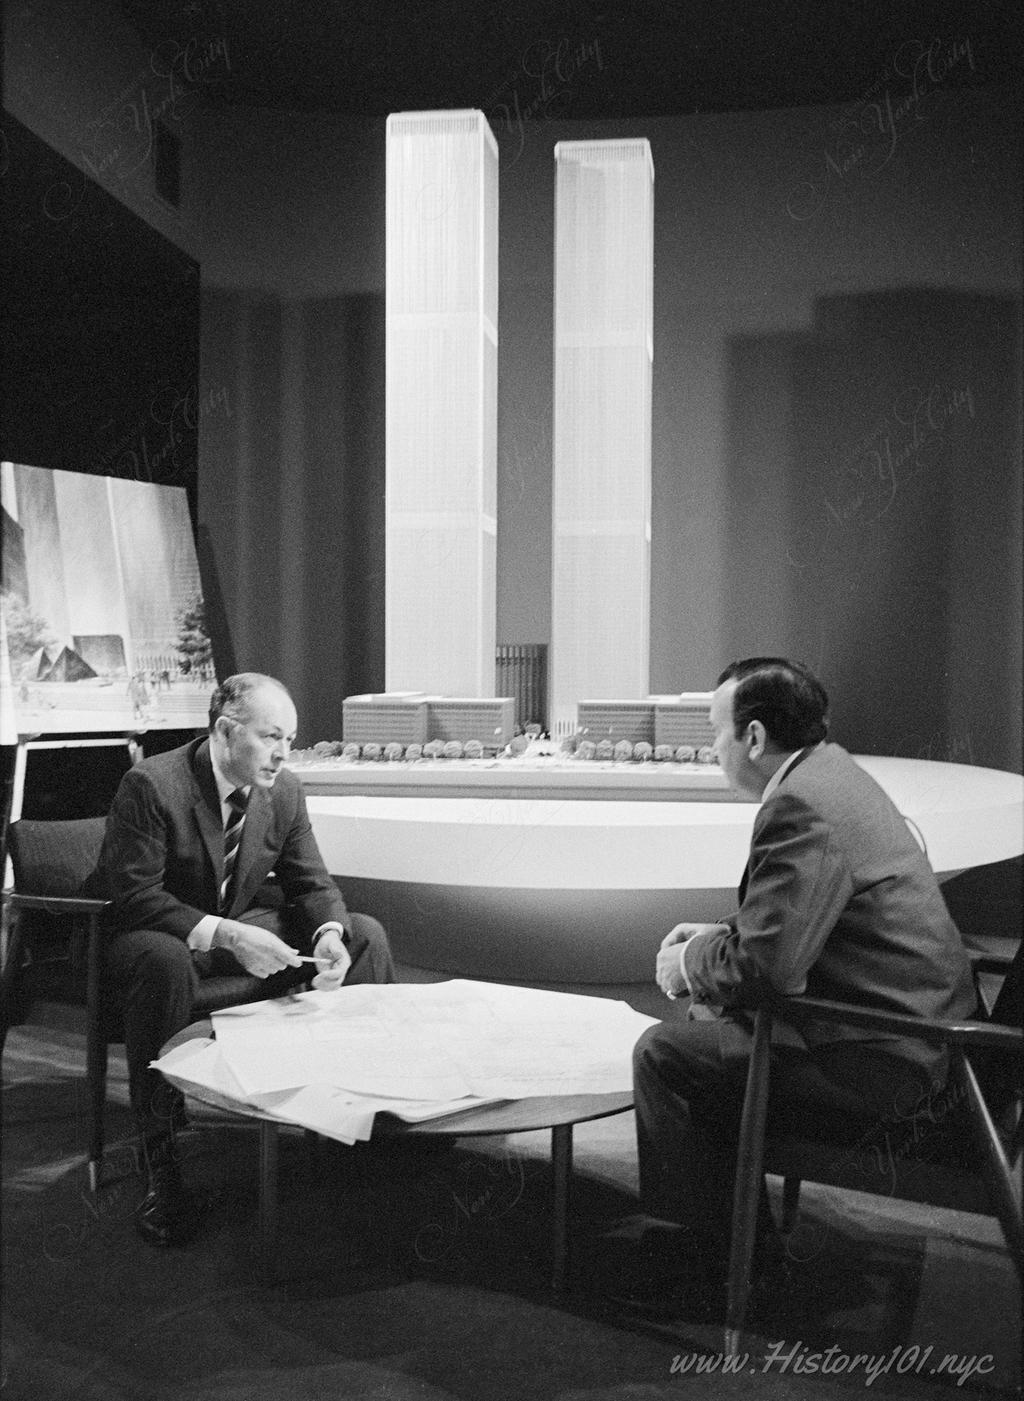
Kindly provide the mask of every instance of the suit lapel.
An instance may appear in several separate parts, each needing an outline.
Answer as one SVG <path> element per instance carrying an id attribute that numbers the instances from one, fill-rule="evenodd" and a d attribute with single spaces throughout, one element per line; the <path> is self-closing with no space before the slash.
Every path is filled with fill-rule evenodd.
<path id="1" fill-rule="evenodd" d="M 214 897 L 210 911 L 215 911 L 217 903 L 215 893 L 219 885 L 223 861 L 223 826 L 218 795 L 209 752 L 209 741 L 205 740 L 197 750 L 192 764 L 195 782 L 195 798 L 193 810 L 201 838 L 209 858 L 213 879 Z"/>

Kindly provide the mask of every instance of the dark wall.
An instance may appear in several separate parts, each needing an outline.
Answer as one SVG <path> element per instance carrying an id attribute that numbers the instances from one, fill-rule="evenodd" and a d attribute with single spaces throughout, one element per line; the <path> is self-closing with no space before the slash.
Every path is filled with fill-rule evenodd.
<path id="1" fill-rule="evenodd" d="M 1019 768 L 1021 761 L 1020 92 L 1006 87 L 967 92 L 937 87 L 906 112 L 894 85 L 894 109 L 904 113 L 887 141 L 857 106 L 592 123 L 536 120 L 515 131 L 493 122 L 500 153 L 497 621 L 501 641 L 550 642 L 554 148 L 557 141 L 648 137 L 655 166 L 651 690 L 703 689 L 733 656 L 776 648 L 798 652 L 820 667 L 836 699 L 836 738 L 858 748 Z M 384 125 L 255 112 L 215 116 L 202 135 L 205 293 L 203 320 L 202 513 L 224 566 L 239 663 L 279 672 L 299 694 L 304 739 L 336 737 L 341 695 L 383 684 L 383 353 Z M 863 158 L 843 173 L 835 160 L 855 121 L 863 121 Z M 901 460 L 893 501 L 884 504 L 885 468 L 866 478 L 882 448 Z M 287 236 L 284 209 L 304 211 Z M 915 393 L 925 405 L 914 444 Z"/>
<path id="2" fill-rule="evenodd" d="M 297 703 L 301 742 L 341 737 L 341 702 L 346 695 L 384 688 L 384 298 L 376 293 L 288 300 L 274 293 L 207 288 L 203 297 L 203 454 L 217 481 L 204 483 L 203 522 L 215 542 L 237 667 L 271 672 L 285 680 Z"/>
<path id="3" fill-rule="evenodd" d="M 198 492 L 199 266 L 5 112 L 3 119 L 2 222 L 0 345 L 2 349 L 1 459 L 32 465 L 185 487 L 195 522 Z M 102 811 L 126 762 L 123 751 L 95 749 L 62 752 L 72 759 L 50 760 L 44 751 L 33 755 L 26 774 L 23 814 L 38 817 L 72 817 Z M 198 546 L 218 655 L 228 655 L 214 559 L 201 531 Z M 4 767 L 13 762 L 13 750 L 4 750 Z M 4 813 L 10 798 L 5 782 Z"/>
<path id="4" fill-rule="evenodd" d="M 501 244 L 499 476 L 499 636 L 549 639 L 553 145 L 556 140 L 647 136 L 655 168 L 651 684 L 655 692 L 708 686 L 729 659 L 770 649 L 794 650 L 821 668 L 836 698 L 836 737 L 858 749 L 1021 768 L 1021 164 L 1021 92 L 1008 87 L 967 94 L 936 86 L 910 105 L 898 82 L 887 83 L 897 124 L 884 140 L 867 105 L 598 124 L 534 122 L 512 142 L 501 132 Z M 895 493 L 886 507 L 884 467 L 868 482 L 873 455 L 892 452 L 900 459 Z M 845 164 L 856 131 L 858 159 Z"/>
<path id="5" fill-rule="evenodd" d="M 562 140 L 649 138 L 655 170 L 651 689 L 704 687 L 736 652 L 782 643 L 811 655 L 826 672 L 848 742 L 1016 768 L 1021 764 L 1021 90 L 970 57 L 970 86 L 956 85 L 969 59 L 949 43 L 925 80 L 888 65 L 859 99 L 842 105 L 589 122 L 558 120 L 573 104 L 544 101 L 541 76 L 518 71 L 484 103 L 500 149 L 498 636 L 505 641 L 549 642 L 554 143 Z M 384 120 L 201 104 L 191 92 L 182 116 L 183 202 L 174 218 L 152 195 L 149 167 L 99 178 L 203 259 L 200 546 L 204 566 L 218 561 L 235 664 L 277 671 L 296 689 L 310 739 L 337 734 L 341 694 L 382 684 L 383 470 Z M 143 347 L 167 354 L 175 402 L 176 306 L 150 314 L 148 296 L 119 284 L 157 238 L 138 220 L 125 241 L 113 229 L 125 210 L 108 198 L 99 234 L 81 220 L 83 177 L 34 143 L 43 176 L 19 195 L 13 275 L 23 331 L 17 443 L 3 453 L 54 464 L 177 470 L 145 389 L 165 382 Z M 117 6 L 97 4 L 59 29 L 53 15 L 16 32 L 4 69 L 16 111 L 74 161 L 100 115 L 111 144 L 154 78 L 145 50 L 132 48 Z M 856 507 L 856 451 L 875 452 L 871 433 L 891 421 L 904 389 L 968 381 L 976 414 L 951 413 L 919 477 L 902 482 L 894 506 L 870 523 Z M 567 77 L 569 92 L 611 80 L 594 55 Z M 54 282 L 23 293 L 22 265 L 46 267 Z M 827 545 L 792 564 L 792 534 Z M 15 126 L 7 182 L 25 177 Z M 193 316 L 196 288 L 167 274 Z M 55 346 L 68 373 L 51 385 L 48 360 Z M 36 334 L 36 292 L 48 301 L 46 332 Z M 85 274 L 69 281 L 62 258 Z"/>
<path id="6" fill-rule="evenodd" d="M 200 265 L 6 113 L 4 119 L 2 298 L 3 413 L 0 425 L 0 458 L 32 465 L 185 487 L 195 527 L 198 517 Z M 209 620 L 220 674 L 233 671 L 233 653 L 214 547 L 207 531 L 198 527 L 197 545 Z"/>
<path id="7" fill-rule="evenodd" d="M 1016 405 L 1019 327 L 1017 309 L 1009 299 L 920 287 L 823 298 L 817 303 L 813 331 L 799 336 L 737 337 L 729 346 L 728 590 L 723 620 L 724 650 L 736 656 L 768 648 L 804 658 L 827 680 L 833 696 L 833 726 L 845 744 L 859 752 L 925 757 L 1000 767 L 1012 762 L 1020 741 L 1010 700 L 1020 695 L 1019 607 L 1021 561 L 1009 515 L 1020 495 Z"/>
<path id="8" fill-rule="evenodd" d="M 196 495 L 199 314 L 199 266 L 9 115 L 4 114 L 3 323 L 4 412 L 0 440 L 4 459 L 33 465 L 186 486 L 194 508 Z"/>

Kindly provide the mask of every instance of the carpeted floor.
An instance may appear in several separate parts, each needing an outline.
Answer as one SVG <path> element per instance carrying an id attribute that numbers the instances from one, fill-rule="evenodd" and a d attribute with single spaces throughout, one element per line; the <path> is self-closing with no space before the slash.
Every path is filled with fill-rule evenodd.
<path id="1" fill-rule="evenodd" d="M 133 1168 L 123 1056 L 113 1049 L 108 1114 L 108 1180 L 95 1204 L 87 1194 L 84 1168 L 83 1035 L 79 1008 L 37 1003 L 28 1022 L 10 1032 L 3 1062 L 3 1401 L 172 1401 L 261 1401 L 272 1398 L 377 1398 L 381 1401 L 659 1401 L 696 1380 L 702 1396 L 824 1399 L 870 1391 L 873 1396 L 1018 1395 L 1020 1295 L 994 1220 L 806 1187 L 792 1295 L 772 1302 L 749 1339 L 750 1351 L 737 1374 L 722 1374 L 719 1330 L 685 1323 L 630 1323 L 603 1301 L 590 1241 L 612 1218 L 634 1208 L 635 1166 L 632 1114 L 576 1129 L 574 1217 L 576 1268 L 571 1293 L 558 1298 L 548 1290 L 548 1134 L 463 1142 L 451 1150 L 311 1147 L 301 1135 L 282 1135 L 280 1278 L 272 1287 L 256 1283 L 250 1250 L 255 1224 L 256 1132 L 252 1126 L 197 1105 L 184 1147 L 188 1180 L 207 1195 L 209 1215 L 193 1243 L 179 1251 L 157 1252 L 134 1237 L 130 1218 L 142 1188 Z M 812 1355 L 830 1348 L 835 1371 L 824 1376 Z M 890 1362 L 873 1379 L 857 1353 Z M 934 1370 L 951 1353 L 956 1372 Z"/>

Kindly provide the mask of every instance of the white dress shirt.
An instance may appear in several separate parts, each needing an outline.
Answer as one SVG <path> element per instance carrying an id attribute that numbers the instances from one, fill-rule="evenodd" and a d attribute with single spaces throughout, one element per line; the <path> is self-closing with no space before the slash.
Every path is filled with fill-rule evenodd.
<path id="1" fill-rule="evenodd" d="M 221 821 L 224 826 L 233 810 L 228 800 L 230 795 L 236 791 L 242 791 L 248 801 L 251 790 L 251 785 L 238 790 L 224 774 L 219 765 L 212 744 L 209 752 L 220 803 Z M 187 947 L 198 952 L 209 952 L 221 917 L 213 914 L 203 916 L 187 937 Z M 313 940 L 313 949 L 322 935 L 330 930 L 336 930 L 344 939 L 345 929 L 339 921 L 328 921 L 317 928 Z"/>

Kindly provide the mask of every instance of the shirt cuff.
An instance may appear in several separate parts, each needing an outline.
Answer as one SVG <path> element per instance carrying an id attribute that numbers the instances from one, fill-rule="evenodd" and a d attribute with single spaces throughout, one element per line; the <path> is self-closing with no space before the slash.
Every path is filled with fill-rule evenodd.
<path id="1" fill-rule="evenodd" d="M 690 974 L 687 965 L 688 952 L 692 952 L 701 942 L 710 936 L 705 933 L 698 933 L 693 935 L 680 946 L 680 969 L 689 994 L 693 996 L 693 988 Z"/>
<path id="2" fill-rule="evenodd" d="M 328 921 L 317 928 L 312 937 L 312 947 L 315 949 L 317 943 L 324 934 L 331 931 L 335 931 L 340 934 L 345 945 L 348 946 L 348 932 L 340 921 Z"/>
<path id="3" fill-rule="evenodd" d="M 186 943 L 189 949 L 198 952 L 208 952 L 212 946 L 212 941 L 218 925 L 220 921 L 218 916 L 212 915 L 207 915 L 203 917 L 187 936 Z"/>

